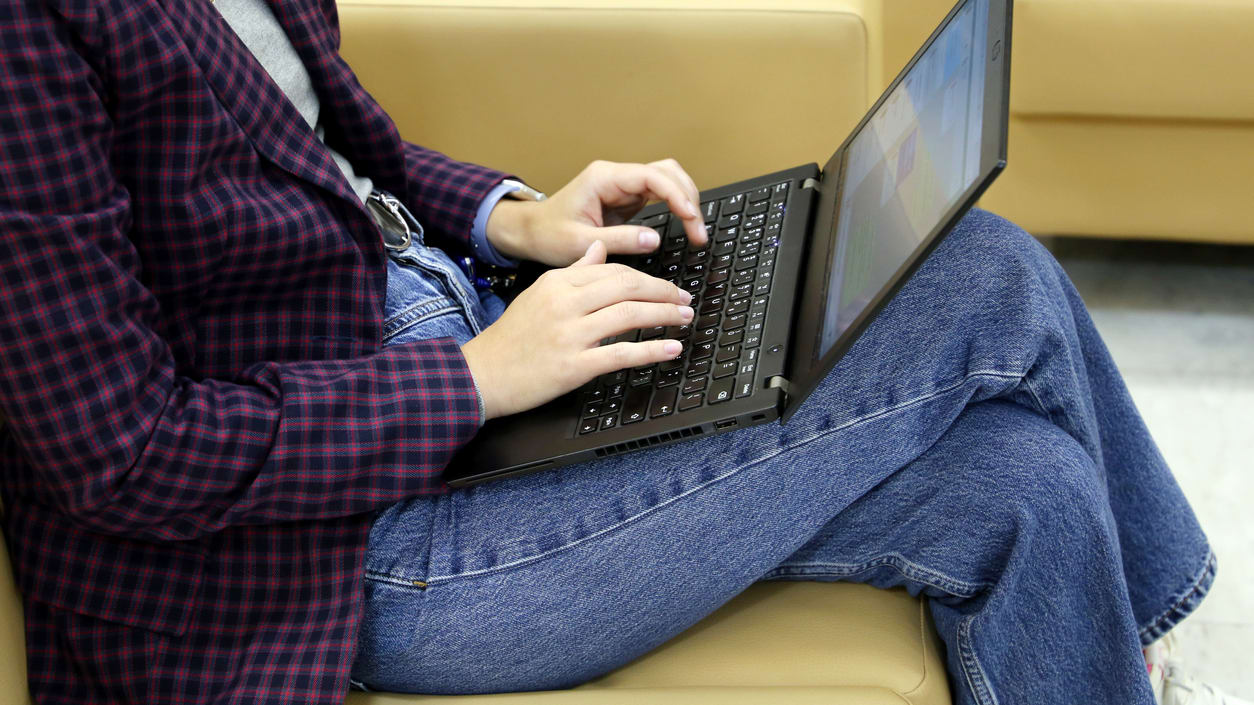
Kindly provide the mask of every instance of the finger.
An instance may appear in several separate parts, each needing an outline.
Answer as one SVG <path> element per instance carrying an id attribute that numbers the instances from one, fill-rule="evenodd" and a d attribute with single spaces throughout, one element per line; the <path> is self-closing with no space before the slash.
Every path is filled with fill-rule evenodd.
<path id="1" fill-rule="evenodd" d="M 598 239 L 592 242 L 587 249 L 582 257 L 571 264 L 570 267 L 582 267 L 592 265 L 605 263 L 607 253 L 605 244 L 602 240 Z"/>
<path id="2" fill-rule="evenodd" d="M 691 177 L 675 159 L 666 159 L 651 164 L 667 171 L 684 189 L 692 203 L 697 205 L 699 210 L 700 198 L 700 193 L 694 181 Z"/>
<path id="3" fill-rule="evenodd" d="M 683 220 L 690 239 L 699 238 L 696 242 L 705 243 L 704 222 L 700 214 L 698 203 L 689 197 L 684 186 L 666 170 L 654 165 L 632 164 L 619 164 L 610 172 L 612 176 L 610 183 L 619 193 L 601 192 L 603 202 L 615 203 L 630 197 L 656 198 L 665 201 L 672 212 Z"/>
<path id="4" fill-rule="evenodd" d="M 674 359 L 682 352 L 682 345 L 676 340 L 659 339 L 645 342 L 631 343 L 622 342 L 589 349 L 580 354 L 589 371 L 595 375 L 599 375 L 623 369 L 656 363 Z"/>
<path id="5" fill-rule="evenodd" d="M 625 301 L 637 301 L 679 304 L 686 305 L 692 301 L 692 295 L 670 282 L 624 267 L 622 271 L 589 282 L 580 288 L 576 294 L 579 298 L 579 308 L 588 313 Z"/>
<path id="6" fill-rule="evenodd" d="M 674 159 L 667 159 L 648 165 L 658 168 L 667 174 L 684 192 L 688 200 L 699 209 L 700 195 L 695 183 L 691 178 Z M 697 246 L 704 246 L 708 241 L 708 234 L 705 229 L 703 219 L 699 216 L 694 219 L 683 219 L 686 232 L 690 243 Z"/>
<path id="7" fill-rule="evenodd" d="M 695 315 L 692 307 L 670 303 L 658 303 L 634 301 L 625 301 L 598 310 L 585 317 L 580 323 L 586 333 L 586 338 L 590 344 L 600 340 L 633 330 L 651 328 L 659 326 L 677 326 L 690 323 Z"/>
<path id="8" fill-rule="evenodd" d="M 660 236 L 658 232 L 652 229 L 633 225 L 622 225 L 602 228 L 588 227 L 584 237 L 595 237 L 605 242 L 608 252 L 616 254 L 643 254 L 656 250 L 660 243 Z"/>

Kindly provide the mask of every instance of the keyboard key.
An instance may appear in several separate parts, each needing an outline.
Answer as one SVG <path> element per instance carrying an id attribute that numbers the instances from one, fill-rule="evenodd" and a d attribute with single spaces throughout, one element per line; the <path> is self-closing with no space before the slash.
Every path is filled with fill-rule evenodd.
<path id="1" fill-rule="evenodd" d="M 613 399 L 621 397 L 624 395 L 626 387 L 624 383 L 614 383 L 606 386 L 605 391 L 606 392 L 605 396 L 609 399 Z"/>
<path id="2" fill-rule="evenodd" d="M 765 309 L 761 309 L 752 311 L 748 315 L 748 320 L 751 322 L 756 322 L 764 319 L 765 313 Z"/>
<path id="3" fill-rule="evenodd" d="M 724 347 L 720 347 L 714 361 L 718 363 L 737 360 L 740 352 L 740 345 L 735 344 Z"/>
<path id="4" fill-rule="evenodd" d="M 738 272 L 731 280 L 731 284 L 736 287 L 752 283 L 755 280 L 756 274 L 753 270 L 743 270 Z"/>
<path id="5" fill-rule="evenodd" d="M 708 374 L 711 367 L 711 360 L 703 360 L 698 362 L 693 362 L 688 368 L 685 375 L 690 379 L 703 376 Z"/>
<path id="6" fill-rule="evenodd" d="M 748 257 L 737 259 L 735 266 L 735 269 L 738 271 L 757 266 L 758 262 L 758 258 L 755 254 Z"/>
<path id="7" fill-rule="evenodd" d="M 744 350 L 741 359 L 742 363 L 747 362 L 756 362 L 758 358 L 760 350 L 755 348 L 753 349 L 748 349 Z"/>
<path id="8" fill-rule="evenodd" d="M 772 187 L 772 193 L 771 198 L 772 202 L 779 202 L 786 199 L 789 187 L 789 182 L 782 182 Z"/>
<path id="9" fill-rule="evenodd" d="M 715 258 L 734 253 L 737 246 L 737 242 L 733 239 L 727 241 L 721 242 L 715 245 L 712 251 L 712 254 Z M 714 269 L 719 269 L 718 265 L 711 268 Z"/>
<path id="10" fill-rule="evenodd" d="M 758 227 L 756 228 L 746 228 L 742 233 L 740 239 L 741 243 L 746 243 L 758 240 L 763 236 L 763 228 Z"/>
<path id="11" fill-rule="evenodd" d="M 632 387 L 637 386 L 651 384 L 654 378 L 654 371 L 650 366 L 649 368 L 635 369 L 631 373 L 629 382 Z"/>
<path id="12" fill-rule="evenodd" d="M 733 228 L 741 225 L 742 217 L 741 213 L 734 213 L 721 216 L 717 222 L 717 227 L 721 229 L 724 228 Z M 755 218 L 759 216 L 754 216 Z"/>
<path id="13" fill-rule="evenodd" d="M 656 385 L 659 387 L 664 387 L 678 384 L 682 378 L 682 369 L 676 368 L 663 372 L 659 372 Z"/>
<path id="14" fill-rule="evenodd" d="M 748 311 L 750 302 L 746 300 L 742 300 L 737 302 L 736 302 L 727 307 L 725 314 L 729 316 L 739 315 Z"/>
<path id="15" fill-rule="evenodd" d="M 737 301 L 748 298 L 753 294 L 754 288 L 753 284 L 744 284 L 733 289 L 728 297 L 730 301 Z"/>
<path id="16" fill-rule="evenodd" d="M 760 305 L 765 306 L 768 301 L 768 297 L 764 295 L 753 297 L 752 302 L 752 306 L 756 307 Z"/>
<path id="17" fill-rule="evenodd" d="M 765 294 L 769 293 L 771 282 L 769 278 L 758 282 L 754 285 L 753 294 Z"/>
<path id="18" fill-rule="evenodd" d="M 748 196 L 749 203 L 754 203 L 762 201 L 766 201 L 770 198 L 771 192 L 771 187 L 764 187 L 751 192 Z"/>
<path id="19" fill-rule="evenodd" d="M 730 197 L 723 199 L 720 206 L 720 216 L 742 212 L 745 202 L 745 194 L 737 194 Z"/>
<path id="20" fill-rule="evenodd" d="M 601 380 L 606 387 L 617 384 L 625 383 L 627 378 L 627 370 L 620 370 L 618 371 L 609 373 L 602 375 Z"/>
<path id="21" fill-rule="evenodd" d="M 720 229 L 717 233 L 714 239 L 716 243 L 723 243 L 736 240 L 740 235 L 740 228 L 736 227 L 732 227 L 730 228 Z"/>
<path id="22" fill-rule="evenodd" d="M 722 282 L 727 280 L 730 273 L 729 269 L 724 268 L 710 273 L 707 278 L 707 282 L 713 284 Z"/>
<path id="23" fill-rule="evenodd" d="M 602 417 L 600 425 L 601 430 L 606 430 L 615 427 L 618 421 L 618 414 L 612 414 Z"/>
<path id="24" fill-rule="evenodd" d="M 764 212 L 743 218 L 743 223 L 738 220 L 737 225 L 742 225 L 746 230 L 763 227 L 767 222 L 767 216 Z"/>
<path id="25" fill-rule="evenodd" d="M 771 223 L 766 226 L 764 230 L 764 236 L 767 238 L 779 238 L 782 232 L 782 223 Z"/>
<path id="26" fill-rule="evenodd" d="M 641 223 L 644 227 L 652 228 L 656 229 L 665 225 L 669 218 L 669 213 L 663 212 L 649 217 L 642 220 Z"/>
<path id="27" fill-rule="evenodd" d="M 701 406 L 704 395 L 700 392 L 693 393 L 687 394 L 680 400 L 678 408 L 681 412 Z"/>
<path id="28" fill-rule="evenodd" d="M 725 302 L 724 297 L 713 297 L 705 300 L 701 305 L 699 312 L 702 314 L 706 314 L 720 312 Z"/>
<path id="29" fill-rule="evenodd" d="M 718 337 L 719 330 L 716 326 L 714 327 L 710 327 L 697 329 L 696 333 L 693 338 L 694 343 L 703 343 L 711 341 Z"/>
<path id="30" fill-rule="evenodd" d="M 601 401 L 606 397 L 604 388 L 598 387 L 596 388 L 585 392 L 584 398 L 585 402 Z"/>
<path id="31" fill-rule="evenodd" d="M 782 224 L 785 217 L 785 212 L 781 210 L 776 210 L 768 214 L 766 223 L 768 228 L 769 227 L 774 224 Z"/>
<path id="32" fill-rule="evenodd" d="M 593 418 L 581 422 L 579 429 L 579 434 L 582 435 L 598 430 L 599 426 L 599 419 Z"/>
<path id="33" fill-rule="evenodd" d="M 739 343 L 741 343 L 744 338 L 745 333 L 744 329 L 725 331 L 719 339 L 719 346 L 727 346 Z"/>
<path id="34" fill-rule="evenodd" d="M 725 269 L 731 266 L 734 258 L 732 253 L 730 253 L 715 256 L 711 262 L 710 269 L 713 270 L 718 270 Z M 727 243 L 731 245 L 735 243 Z"/>
<path id="35" fill-rule="evenodd" d="M 758 254 L 761 249 L 761 241 L 755 241 L 747 244 L 743 244 L 737 253 L 737 258 L 742 258 Z"/>
<path id="36" fill-rule="evenodd" d="M 690 249 L 687 254 L 685 262 L 689 265 L 699 264 L 707 262 L 710 258 L 710 252 L 708 249 L 694 250 L 696 251 Z"/>
<path id="37" fill-rule="evenodd" d="M 684 365 L 683 361 L 679 359 L 673 359 L 662 362 L 658 364 L 658 369 L 660 373 L 665 373 L 671 370 L 682 369 Z"/>
<path id="38" fill-rule="evenodd" d="M 645 420 L 651 396 L 653 390 L 651 386 L 632 387 L 630 394 L 625 398 L 621 421 L 625 425 Z"/>
<path id="39" fill-rule="evenodd" d="M 745 209 L 745 215 L 753 215 L 766 212 L 769 206 L 769 205 L 765 200 L 757 203 L 751 204 Z"/>
<path id="40" fill-rule="evenodd" d="M 726 362 L 722 362 L 714 366 L 713 371 L 713 378 L 717 380 L 729 376 L 735 375 L 738 369 L 738 364 L 734 359 Z"/>
<path id="41" fill-rule="evenodd" d="M 711 341 L 703 344 L 693 344 L 692 349 L 691 357 L 690 359 L 694 361 L 701 360 L 711 357 L 714 353 L 715 344 Z"/>
<path id="42" fill-rule="evenodd" d="M 742 344 L 747 348 L 756 347 L 760 345 L 761 341 L 761 335 L 760 331 L 755 333 L 747 333 Z"/>
<path id="43" fill-rule="evenodd" d="M 623 401 L 621 397 L 619 398 L 609 399 L 603 402 L 601 410 L 604 413 L 616 412 L 622 408 Z"/>
<path id="44" fill-rule="evenodd" d="M 743 313 L 731 315 L 730 308 L 724 319 L 723 328 L 726 331 L 734 330 L 742 327 L 747 324 L 746 315 Z M 739 303 L 747 303 L 745 300 Z"/>
<path id="45" fill-rule="evenodd" d="M 736 398 L 743 398 L 751 395 L 754 389 L 752 374 L 748 376 L 737 377 L 735 395 Z"/>
<path id="46" fill-rule="evenodd" d="M 698 317 L 695 323 L 697 329 L 717 326 L 719 322 L 719 316 L 716 314 L 708 314 L 703 316 Z"/>
<path id="47" fill-rule="evenodd" d="M 718 215 L 718 201 L 714 200 L 702 202 L 701 208 L 704 218 L 704 222 L 709 223 L 715 221 Z"/>
<path id="48" fill-rule="evenodd" d="M 583 411 L 582 417 L 589 417 L 598 416 L 601 412 L 601 404 L 597 402 L 593 402 L 585 405 Z"/>
<path id="49" fill-rule="evenodd" d="M 727 377 L 723 379 L 715 381 L 710 387 L 708 394 L 709 403 L 714 404 L 724 402 L 733 398 L 733 388 L 735 381 L 735 377 Z"/>
<path id="50" fill-rule="evenodd" d="M 700 263 L 687 265 L 686 276 L 695 277 L 704 277 L 707 270 L 707 265 L 704 262 Z"/>
<path id="51" fill-rule="evenodd" d="M 671 326 L 666 328 L 665 337 L 669 339 L 681 340 L 687 337 L 691 334 L 692 329 L 690 323 L 678 326 Z"/>
<path id="52" fill-rule="evenodd" d="M 677 387 L 668 387 L 670 388 L 659 389 L 655 395 L 650 410 L 650 418 L 656 418 L 668 415 L 674 412 L 676 399 L 679 391 Z"/>
<path id="53" fill-rule="evenodd" d="M 742 361 L 737 374 L 752 376 L 756 369 L 756 362 L 746 362 Z"/>
<path id="54" fill-rule="evenodd" d="M 708 377 L 704 376 L 689 380 L 682 386 L 682 393 L 686 395 L 704 390 L 708 382 Z"/>

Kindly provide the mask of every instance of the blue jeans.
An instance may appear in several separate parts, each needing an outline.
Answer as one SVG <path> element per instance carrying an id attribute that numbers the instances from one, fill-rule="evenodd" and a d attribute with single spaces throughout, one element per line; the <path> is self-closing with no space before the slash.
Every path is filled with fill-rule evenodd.
<path id="1" fill-rule="evenodd" d="M 1054 259 L 1031 236 L 999 217 L 976 210 L 941 245 L 786 426 L 768 425 L 405 501 L 380 514 L 372 529 L 367 561 L 365 616 L 353 678 L 371 689 L 439 693 L 472 693 L 565 688 L 579 684 L 632 660 L 678 634 L 758 580 L 856 581 L 925 595 L 942 639 L 957 703 L 1153 703 L 1140 648 L 1169 630 L 1199 604 L 1214 577 L 1215 560 L 1191 510 L 1151 439 L 1080 299 Z M 389 313 L 408 306 L 388 300 Z"/>

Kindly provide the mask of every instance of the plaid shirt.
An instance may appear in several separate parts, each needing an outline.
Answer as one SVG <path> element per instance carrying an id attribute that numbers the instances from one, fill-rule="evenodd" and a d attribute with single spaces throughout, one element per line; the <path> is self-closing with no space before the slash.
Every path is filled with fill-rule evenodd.
<path id="1" fill-rule="evenodd" d="M 40 703 L 336 703 L 344 698 L 362 604 L 362 565 L 371 512 L 415 494 L 442 492 L 439 471 L 478 428 L 479 405 L 464 357 L 450 339 L 379 348 L 385 281 L 384 256 L 376 229 L 323 145 L 207 0 L 14 0 L 0 4 L 0 412 L 0 476 L 6 532 L 26 607 L 30 687 Z M 341 60 L 334 0 L 272 0 L 273 10 L 306 64 L 323 105 L 328 140 L 381 188 L 402 196 L 442 247 L 463 248 L 480 200 L 505 176 L 407 143 Z"/>

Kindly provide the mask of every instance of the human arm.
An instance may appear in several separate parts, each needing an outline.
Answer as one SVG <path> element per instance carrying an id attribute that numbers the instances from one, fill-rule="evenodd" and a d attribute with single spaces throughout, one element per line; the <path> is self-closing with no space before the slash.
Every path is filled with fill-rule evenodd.
<path id="1" fill-rule="evenodd" d="M 0 360 L 0 414 L 11 442 L 4 444 L 6 485 L 24 500 L 58 510 L 92 531 L 156 540 L 188 539 L 233 525 L 316 519 L 370 511 L 415 494 L 443 491 L 438 472 L 477 429 L 479 412 L 470 371 L 455 343 L 443 340 L 406 344 L 345 359 L 302 362 L 259 361 L 225 376 L 203 376 L 156 331 L 182 311 L 165 309 L 146 282 L 154 276 L 140 243 L 132 240 L 135 199 L 155 197 L 120 182 L 112 166 L 115 126 L 106 107 L 109 84 L 79 52 L 86 41 L 40 3 L 19 1 L 0 25 Z M 281 257 L 269 249 L 258 256 Z"/>

